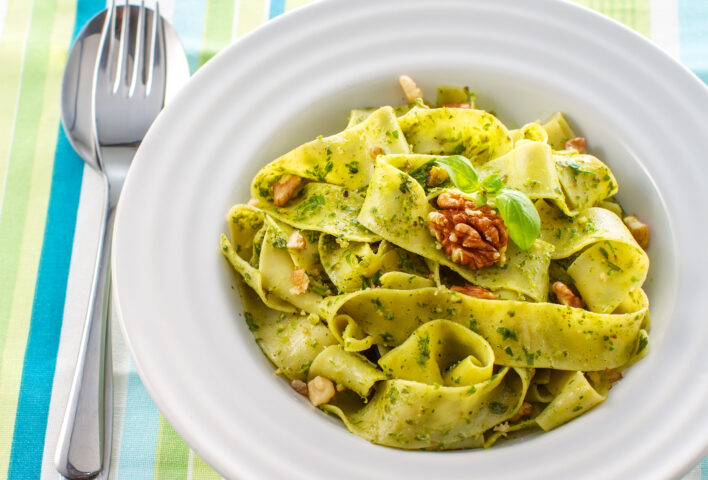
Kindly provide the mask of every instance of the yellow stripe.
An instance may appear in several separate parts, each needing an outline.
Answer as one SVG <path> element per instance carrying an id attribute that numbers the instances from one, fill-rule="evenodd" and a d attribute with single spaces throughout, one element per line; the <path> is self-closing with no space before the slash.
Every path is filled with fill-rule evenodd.
<path id="1" fill-rule="evenodd" d="M 285 9 L 287 11 L 289 11 L 295 8 L 308 4 L 312 2 L 312 0 L 286 0 Z"/>
<path id="2" fill-rule="evenodd" d="M 237 16 L 238 22 L 237 35 L 240 37 L 247 33 L 256 27 L 262 24 L 267 14 L 265 10 L 265 0 L 249 0 L 247 1 L 241 1 L 239 6 L 240 8 Z"/>
<path id="3" fill-rule="evenodd" d="M 26 36 L 29 29 L 29 22 L 32 5 L 32 1 L 12 1 L 7 6 L 4 29 L 0 41 L 0 83 L 1 87 L 0 92 L 0 199 L 4 188 L 14 121 L 16 115 L 17 103 L 19 95 L 19 84 L 26 44 Z"/>
<path id="4" fill-rule="evenodd" d="M 195 453 L 193 457 L 192 476 L 192 480 L 219 480 L 221 477 L 205 462 L 200 458 Z"/>
<path id="5" fill-rule="evenodd" d="M 30 323 L 38 263 L 41 252 L 56 144 L 60 113 L 60 93 L 62 76 L 72 32 L 75 7 L 74 0 L 58 0 L 54 18 L 49 51 L 45 85 L 42 94 L 42 110 L 39 121 L 27 212 L 15 288 L 0 372 L 0 438 L 11 439 L 13 431 L 26 344 Z M 8 472 L 11 442 L 0 446 L 0 472 Z M 47 8 L 38 2 L 36 9 Z"/>

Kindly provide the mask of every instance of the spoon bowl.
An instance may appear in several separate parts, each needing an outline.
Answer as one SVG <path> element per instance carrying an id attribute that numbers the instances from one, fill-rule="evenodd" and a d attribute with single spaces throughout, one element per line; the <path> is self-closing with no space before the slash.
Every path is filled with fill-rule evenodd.
<path id="1" fill-rule="evenodd" d="M 90 19 L 78 34 L 69 54 L 63 78 L 61 96 L 61 119 L 64 130 L 71 145 L 85 162 L 98 169 L 92 132 L 93 117 L 91 110 L 94 70 L 107 10 L 103 10 Z M 166 68 L 165 103 L 169 102 L 190 77 L 187 58 L 176 31 L 169 23 L 163 20 L 163 28 L 165 39 Z M 139 6 L 130 6 L 132 18 L 137 18 Z"/>

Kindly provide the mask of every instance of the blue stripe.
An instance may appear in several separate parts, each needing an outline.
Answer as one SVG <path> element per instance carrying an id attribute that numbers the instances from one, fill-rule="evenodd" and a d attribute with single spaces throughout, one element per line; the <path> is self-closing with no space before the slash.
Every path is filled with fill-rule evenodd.
<path id="1" fill-rule="evenodd" d="M 285 11 L 285 0 L 270 0 L 269 19 L 275 18 L 277 16 L 281 14 Z"/>
<path id="2" fill-rule="evenodd" d="M 204 19 L 206 8 L 206 0 L 192 0 L 179 3 L 179 8 L 175 8 L 172 21 L 172 25 L 179 36 L 186 50 L 190 71 L 192 74 L 199 68 L 199 55 L 202 42 Z"/>
<path id="3" fill-rule="evenodd" d="M 128 379 L 127 394 L 123 426 L 118 474 L 119 479 L 131 480 L 152 479 L 154 474 L 154 467 L 159 427 L 159 421 L 160 413 L 141 382 L 132 362 L 131 361 Z"/>
<path id="4" fill-rule="evenodd" d="M 707 458 L 702 461 L 700 465 L 701 473 L 701 480 L 708 480 L 708 458 Z"/>
<path id="5" fill-rule="evenodd" d="M 35 479 L 40 477 L 47 421 L 62 323 L 65 299 L 83 171 L 83 161 L 73 150 L 60 126 L 59 126 L 44 237 L 38 270 L 28 339 L 26 348 L 17 407 L 8 475 L 8 479 Z M 80 28 L 95 13 L 106 6 L 103 0 L 78 0 L 73 36 L 75 38 Z"/>
<path id="6" fill-rule="evenodd" d="M 708 2 L 705 0 L 679 0 L 679 16 L 680 48 L 681 60 L 699 76 L 704 82 L 708 83 L 708 30 L 706 26 L 708 22 Z"/>

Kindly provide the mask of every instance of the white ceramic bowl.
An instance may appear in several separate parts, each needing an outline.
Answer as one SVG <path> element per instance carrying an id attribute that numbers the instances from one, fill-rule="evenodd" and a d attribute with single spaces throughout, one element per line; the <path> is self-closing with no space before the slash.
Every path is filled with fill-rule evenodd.
<path id="1" fill-rule="evenodd" d="M 708 89 L 691 73 L 634 32 L 586 9 L 556 0 L 363 0 L 318 2 L 277 19 L 245 37 L 210 61 L 160 116 L 141 147 L 126 182 L 117 217 L 113 265 L 116 297 L 123 329 L 142 380 L 165 417 L 196 451 L 227 478 L 498 478 L 623 478 L 664 479 L 682 474 L 708 453 L 708 325 L 702 301 L 708 298 L 706 248 Z M 608 163 L 620 182 L 620 201 L 652 226 L 651 269 L 646 288 L 652 302 L 651 354 L 631 368 L 603 405 L 551 433 L 500 444 L 487 451 L 410 452 L 373 445 L 347 432 L 340 423 L 314 409 L 275 375 L 244 324 L 231 270 L 217 248 L 229 206 L 249 199 L 249 181 L 266 162 L 319 134 L 331 134 L 343 128 L 350 107 L 402 102 L 396 78 L 404 72 L 416 79 L 432 99 L 437 84 L 468 84 L 478 93 L 479 103 L 513 127 L 560 109 L 588 140 L 591 151 Z"/>

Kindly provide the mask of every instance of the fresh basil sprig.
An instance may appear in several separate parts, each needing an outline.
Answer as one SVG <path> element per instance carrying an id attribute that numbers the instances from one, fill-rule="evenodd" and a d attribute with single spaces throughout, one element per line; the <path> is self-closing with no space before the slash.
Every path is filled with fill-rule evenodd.
<path id="1" fill-rule="evenodd" d="M 530 199 L 523 193 L 515 189 L 504 186 L 504 176 L 493 174 L 486 177 L 480 182 L 478 174 L 468 160 L 462 156 L 456 155 L 437 159 L 435 163 L 442 167 L 448 174 L 452 182 L 457 188 L 466 193 L 475 193 L 476 205 L 484 205 L 490 197 L 493 201 L 508 230 L 509 236 L 516 245 L 523 250 L 528 250 L 533 243 L 540 235 L 540 218 L 536 209 Z"/>
<path id="2" fill-rule="evenodd" d="M 509 188 L 502 188 L 495 197 L 495 204 L 504 222 L 507 227 L 510 238 L 523 250 L 528 250 L 536 239 L 540 234 L 540 218 L 535 207 L 529 198 L 523 193 L 517 190 Z"/>
<path id="3" fill-rule="evenodd" d="M 435 162 L 447 172 L 451 180 L 455 185 L 459 189 L 466 193 L 471 193 L 479 188 L 478 174 L 466 158 L 459 155 L 438 158 Z"/>

